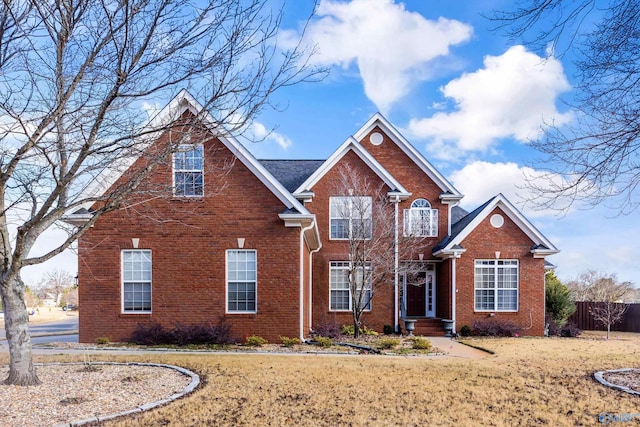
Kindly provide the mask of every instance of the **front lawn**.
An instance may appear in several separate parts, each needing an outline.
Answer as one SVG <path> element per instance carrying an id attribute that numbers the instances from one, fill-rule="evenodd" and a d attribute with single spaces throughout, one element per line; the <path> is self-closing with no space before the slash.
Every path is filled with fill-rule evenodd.
<path id="1" fill-rule="evenodd" d="M 626 367 L 640 367 L 640 334 L 614 334 L 611 341 L 602 340 L 597 332 L 578 339 L 540 338 L 474 339 L 473 344 L 496 352 L 483 359 L 445 359 L 410 356 L 314 356 L 251 354 L 158 354 L 122 357 L 95 357 L 96 360 L 129 360 L 159 362 L 183 366 L 199 373 L 203 378 L 203 386 L 191 395 L 167 406 L 141 415 L 103 424 L 109 426 L 304 425 L 357 425 L 495 425 L 500 426 L 527 425 L 598 425 L 599 413 L 623 414 L 640 412 L 640 398 L 607 388 L 591 379 L 594 371 Z M 47 361 L 64 359 L 60 357 L 47 357 Z"/>

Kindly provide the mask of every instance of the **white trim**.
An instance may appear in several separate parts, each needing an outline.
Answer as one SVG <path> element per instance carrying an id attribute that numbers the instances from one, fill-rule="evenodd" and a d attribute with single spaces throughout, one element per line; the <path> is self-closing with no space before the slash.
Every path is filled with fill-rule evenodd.
<path id="1" fill-rule="evenodd" d="M 120 272 L 121 278 L 121 292 L 120 296 L 121 302 L 121 314 L 130 315 L 151 314 L 153 309 L 153 254 L 151 249 L 140 249 L 132 248 L 130 249 L 122 249 L 120 258 L 121 262 L 121 268 Z M 150 273 L 151 277 L 148 281 L 149 287 L 150 300 L 151 310 L 125 310 L 124 305 L 124 294 L 125 292 L 124 287 L 125 283 L 124 272 L 124 252 L 148 252 L 151 258 Z M 142 282 L 147 283 L 141 280 L 136 282 Z"/>
<path id="2" fill-rule="evenodd" d="M 225 314 L 233 315 L 240 314 L 256 314 L 258 311 L 258 258 L 256 249 L 239 249 L 227 249 L 225 252 Z M 228 297 L 229 293 L 228 284 L 229 286 L 229 270 L 228 255 L 230 251 L 239 252 L 253 252 L 255 255 L 255 275 L 256 273 L 255 282 L 255 308 L 253 311 L 249 310 L 235 311 L 230 311 L 228 305 L 229 301 Z"/>
<path id="3" fill-rule="evenodd" d="M 172 196 L 178 198 L 191 198 L 196 199 L 205 197 L 205 169 L 204 165 L 205 159 L 204 143 L 185 143 L 183 144 L 179 144 L 178 151 L 172 153 Z M 181 194 L 176 194 L 176 181 L 175 179 L 176 175 L 175 160 L 176 154 L 195 151 L 195 149 L 201 147 L 202 151 L 202 160 L 201 158 L 202 165 L 200 170 L 193 169 L 191 170 L 185 169 L 179 169 L 178 171 L 185 173 L 195 173 L 200 172 L 202 175 L 202 194 L 195 194 L 191 195 Z M 182 151 L 181 147 L 192 147 L 192 149 Z"/>
<path id="4" fill-rule="evenodd" d="M 141 133 L 152 132 L 144 137 L 144 143 L 148 146 L 154 143 L 165 129 L 166 125 L 175 121 L 185 112 L 189 111 L 199 118 L 202 123 L 213 135 L 217 137 L 226 148 L 262 182 L 287 208 L 293 209 L 302 214 L 310 214 L 303 204 L 299 201 L 257 161 L 253 155 L 238 141 L 234 138 L 223 128 L 217 124 L 213 116 L 186 90 L 181 90 L 143 129 Z M 87 190 L 88 197 L 98 197 L 104 194 L 136 161 L 144 150 L 139 145 L 134 156 L 123 156 L 122 160 L 112 168 L 104 170 L 93 182 L 91 188 Z M 80 207 L 89 209 L 94 202 L 88 202 Z"/>
<path id="5" fill-rule="evenodd" d="M 474 312 L 483 313 L 490 312 L 511 313 L 515 313 L 519 312 L 520 294 L 520 263 L 518 259 L 474 259 L 474 291 L 473 295 L 474 303 Z M 514 264 L 504 265 L 500 266 L 499 262 L 510 262 L 515 260 L 516 276 L 516 288 L 499 288 L 498 285 L 498 269 L 503 268 L 514 267 Z M 477 288 L 476 284 L 477 282 L 477 268 L 482 268 L 486 266 L 490 266 L 493 267 L 494 273 L 494 286 L 491 288 Z M 498 309 L 498 292 L 500 289 L 513 291 L 515 289 L 516 293 L 516 309 Z M 494 290 L 494 309 L 478 309 L 476 301 L 476 294 L 477 290 Z M 478 262 L 486 262 L 493 263 L 478 267 L 476 264 Z"/>
<path id="6" fill-rule="evenodd" d="M 498 194 L 475 217 L 469 224 L 441 249 L 433 255 L 448 254 L 452 251 L 453 246 L 460 245 L 469 234 L 497 207 L 508 217 L 537 245 L 542 244 L 549 249 L 535 249 L 531 251 L 534 255 L 538 254 L 542 256 L 552 255 L 556 253 L 560 252 L 526 217 L 513 205 L 508 200 L 504 195 Z"/>
<path id="7" fill-rule="evenodd" d="M 388 187 L 393 191 L 397 191 L 403 194 L 411 194 L 353 137 L 349 137 L 312 175 L 292 193 L 297 197 L 303 198 L 314 194 L 310 191 L 316 183 L 344 157 L 349 151 L 353 151 L 371 170 L 375 172 Z"/>
<path id="8" fill-rule="evenodd" d="M 429 163 L 395 128 L 382 114 L 376 113 L 353 135 L 356 140 L 360 141 L 377 126 L 416 164 L 446 193 L 452 193 L 449 198 L 458 200 L 464 197 L 452 184 Z"/>
<path id="9" fill-rule="evenodd" d="M 351 261 L 331 260 L 329 263 L 329 284 L 328 288 L 329 294 L 329 312 L 344 313 L 349 313 L 353 311 L 353 298 L 352 294 L 351 285 L 347 277 L 347 284 L 348 286 L 346 290 L 349 292 L 349 309 L 332 309 L 331 306 L 331 279 L 332 263 L 346 263 L 351 264 Z M 367 304 L 369 308 L 362 309 L 363 312 L 370 312 L 374 309 L 372 304 L 373 290 L 371 285 L 369 285 L 370 298 Z M 338 269 L 348 269 L 352 267 L 332 267 Z M 365 265 L 365 269 L 370 268 L 370 263 L 368 262 L 366 267 Z M 363 289 L 367 289 L 363 283 Z M 338 290 L 343 291 L 346 289 L 335 289 Z"/>

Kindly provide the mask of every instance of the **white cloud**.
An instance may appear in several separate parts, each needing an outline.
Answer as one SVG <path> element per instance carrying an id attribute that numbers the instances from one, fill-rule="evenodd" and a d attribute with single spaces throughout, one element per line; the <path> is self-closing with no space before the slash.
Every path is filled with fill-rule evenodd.
<path id="1" fill-rule="evenodd" d="M 559 209 L 541 209 L 533 202 L 535 198 L 528 184 L 533 182 L 536 186 L 549 187 L 563 182 L 561 176 L 553 175 L 511 162 L 503 163 L 493 163 L 482 161 L 475 161 L 450 174 L 450 178 L 455 187 L 465 195 L 462 204 L 466 210 L 474 209 L 494 196 L 501 193 L 509 199 L 522 213 L 531 218 L 556 216 Z M 564 204 L 556 208 L 565 208 Z M 564 200 L 559 200 L 560 204 Z"/>
<path id="2" fill-rule="evenodd" d="M 466 73 L 441 88 L 442 94 L 456 103 L 456 112 L 439 112 L 430 118 L 411 119 L 408 132 L 416 138 L 430 139 L 428 149 L 432 154 L 441 158 L 448 158 L 469 151 L 486 151 L 494 145 L 497 139 L 511 137 L 523 142 L 540 136 L 545 124 L 561 125 L 571 120 L 573 114 L 559 112 L 556 107 L 556 98 L 562 93 L 569 90 L 570 86 L 564 74 L 562 64 L 555 58 L 542 58 L 520 46 L 513 46 L 501 56 L 487 56 L 484 60 L 484 67 L 472 73 Z"/>
<path id="3" fill-rule="evenodd" d="M 281 149 L 285 150 L 291 146 L 292 142 L 288 137 L 273 130 L 270 130 L 265 127 L 264 124 L 257 122 L 253 122 L 250 127 L 249 133 L 253 135 L 253 139 L 258 140 L 262 140 L 274 142 L 278 144 Z"/>
<path id="4" fill-rule="evenodd" d="M 322 0 L 317 9 L 317 19 L 310 23 L 306 33 L 310 43 L 318 47 L 318 53 L 311 58 L 312 63 L 325 66 L 338 66 L 347 71 L 354 63 L 358 68 L 367 97 L 383 112 L 388 111 L 392 104 L 406 95 L 417 82 L 428 79 L 432 72 L 428 63 L 439 57 L 448 55 L 450 46 L 469 40 L 473 32 L 472 27 L 459 21 L 441 18 L 435 21 L 426 19 L 420 14 L 408 11 L 402 3 L 397 4 L 392 0 L 354 0 L 350 2 Z M 283 44 L 290 44 L 299 37 L 298 32 L 283 32 Z"/>

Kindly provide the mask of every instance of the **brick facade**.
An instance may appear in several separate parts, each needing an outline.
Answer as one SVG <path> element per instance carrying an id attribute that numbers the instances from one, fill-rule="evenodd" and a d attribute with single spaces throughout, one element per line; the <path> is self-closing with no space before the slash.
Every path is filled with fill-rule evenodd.
<path id="1" fill-rule="evenodd" d="M 239 339 L 255 334 L 275 343 L 282 336 L 295 337 L 305 335 L 325 322 L 352 324 L 352 313 L 330 311 L 329 266 L 331 261 L 348 261 L 347 242 L 330 239 L 329 200 L 331 196 L 345 195 L 340 183 L 339 170 L 345 165 L 357 170 L 385 193 L 392 189 L 353 151 L 349 151 L 313 184 L 313 197 L 300 208 L 315 220 L 322 247 L 317 251 L 303 243 L 300 227 L 288 227 L 280 216 L 287 208 L 271 187 L 221 142 L 204 129 L 193 134 L 192 141 L 203 142 L 205 154 L 205 197 L 172 197 L 172 169 L 170 161 L 156 168 L 143 185 L 147 191 L 119 210 L 103 215 L 79 241 L 80 342 L 92 342 L 98 337 L 107 337 L 114 341 L 127 340 L 138 324 L 156 322 L 166 326 L 224 322 L 231 323 L 233 335 Z M 544 258 L 534 258 L 531 251 L 534 241 L 522 228 L 522 221 L 514 222 L 499 206 L 477 223 L 459 244 L 465 251 L 455 260 L 456 302 L 456 326 L 472 325 L 475 320 L 491 317 L 512 321 L 530 335 L 542 335 L 544 327 Z M 403 213 L 415 199 L 424 198 L 438 211 L 438 236 L 424 239 L 399 261 L 422 261 L 431 265 L 435 273 L 435 317 L 452 319 L 453 260 L 450 253 L 437 254 L 438 245 L 449 238 L 449 205 L 442 201 L 444 191 L 424 170 L 426 162 L 420 166 L 403 150 L 395 132 L 384 126 L 372 126 L 357 142 L 411 195 L 398 203 L 399 236 L 403 235 Z M 517 259 L 519 263 L 519 301 L 517 313 L 475 312 L 474 307 L 474 260 L 495 259 L 497 251 L 500 259 Z M 238 248 L 239 239 L 244 239 L 244 248 L 257 250 L 257 310 L 255 314 L 231 314 L 226 312 L 226 250 Z M 132 239 L 139 239 L 138 248 L 152 251 L 152 310 L 150 314 L 122 313 L 121 250 L 134 248 Z M 394 282 L 392 276 L 386 285 L 378 287 L 372 302 L 372 310 L 363 315 L 364 325 L 377 331 L 395 323 Z M 494 212 L 502 214 L 506 222 L 498 228 L 492 226 L 489 219 Z M 150 150 L 167 144 L 168 134 L 164 134 Z M 374 144 L 369 140 L 373 132 L 382 134 L 382 142 Z M 143 167 L 145 160 L 141 157 L 130 170 Z"/>

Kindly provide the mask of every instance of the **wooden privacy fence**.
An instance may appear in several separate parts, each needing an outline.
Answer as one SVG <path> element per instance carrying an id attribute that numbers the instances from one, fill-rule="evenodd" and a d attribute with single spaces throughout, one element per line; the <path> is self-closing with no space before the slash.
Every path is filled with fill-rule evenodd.
<path id="1" fill-rule="evenodd" d="M 576 312 L 569 318 L 569 322 L 574 322 L 581 330 L 606 330 L 606 327 L 600 323 L 595 321 L 589 310 L 592 307 L 603 305 L 603 303 L 589 302 L 576 302 Z M 628 307 L 621 321 L 614 324 L 611 328 L 612 331 L 627 332 L 640 332 L 640 303 L 628 304 Z"/>

